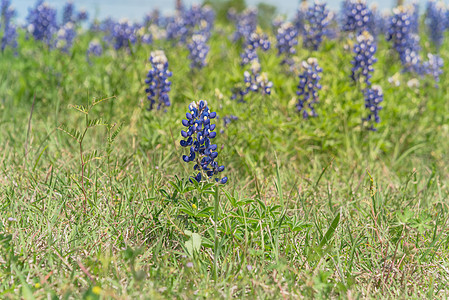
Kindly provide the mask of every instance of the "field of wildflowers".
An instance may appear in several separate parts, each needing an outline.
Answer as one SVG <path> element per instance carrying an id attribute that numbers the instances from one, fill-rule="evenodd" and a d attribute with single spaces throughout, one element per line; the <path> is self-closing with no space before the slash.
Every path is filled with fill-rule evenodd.
<path id="1" fill-rule="evenodd" d="M 0 299 L 88 299 L 247 298 L 251 299 L 340 298 L 447 298 L 449 273 L 449 109 L 448 79 L 449 45 L 449 9 L 443 2 L 429 1 L 424 8 L 413 2 L 384 13 L 360 0 L 343 0 L 340 11 L 330 11 L 325 3 L 303 2 L 291 20 L 282 17 L 260 20 L 261 9 L 233 7 L 230 0 L 223 15 L 224 2 L 208 1 L 211 5 L 183 6 L 181 0 L 172 16 L 164 16 L 150 7 L 142 22 L 109 19 L 98 21 L 69 1 L 61 12 L 40 0 L 31 8 L 23 25 L 17 20 L 10 0 L 0 0 Z"/>

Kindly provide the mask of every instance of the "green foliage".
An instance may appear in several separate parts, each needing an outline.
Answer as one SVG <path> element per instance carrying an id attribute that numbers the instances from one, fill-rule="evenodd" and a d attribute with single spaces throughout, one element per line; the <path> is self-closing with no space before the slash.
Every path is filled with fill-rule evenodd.
<path id="1" fill-rule="evenodd" d="M 97 299 L 146 297 L 152 299 L 181 298 L 248 298 L 252 299 L 307 298 L 363 298 L 380 295 L 384 298 L 447 298 L 449 233 L 448 228 L 449 169 L 445 158 L 449 157 L 449 108 L 448 77 L 442 75 L 439 91 L 428 77 L 420 78 L 420 88 L 407 87 L 412 74 L 400 73 L 400 63 L 380 37 L 373 82 L 384 87 L 385 99 L 378 132 L 363 132 L 360 121 L 365 111 L 361 90 L 349 81 L 351 52 L 345 49 L 346 40 L 325 41 L 322 51 L 310 53 L 298 47 L 298 61 L 314 55 L 323 67 L 322 86 L 317 119 L 303 120 L 295 109 L 297 77 L 280 66 L 274 49 L 260 55 L 262 67 L 274 84 L 272 96 L 250 95 L 246 104 L 230 100 L 232 85 L 242 81 L 243 71 L 239 65 L 241 48 L 228 40 L 233 28 L 224 24 L 211 36 L 209 65 L 194 74 L 189 70 L 186 49 L 158 39 L 151 45 L 136 45 L 132 54 L 107 50 L 102 57 L 92 57 L 92 66 L 85 61 L 85 51 L 93 33 L 81 34 L 71 56 L 55 51 L 48 51 L 21 33 L 17 57 L 7 48 L 0 59 L 0 283 L 0 298 L 84 298 Z M 216 140 L 229 182 L 218 190 L 213 183 L 189 183 L 190 169 L 182 160 L 179 133 L 186 106 L 194 99 L 205 99 L 218 114 Z M 144 77 L 149 68 L 148 53 L 155 49 L 165 49 L 173 73 L 171 97 L 172 105 L 166 111 L 146 111 Z M 34 93 L 36 100 L 29 136 L 28 164 L 23 154 Z M 224 128 L 222 118 L 230 113 L 240 118 Z M 400 87 L 391 85 L 388 80 L 393 75 L 401 81 Z M 440 51 L 446 61 L 449 43 L 445 43 Z M 115 101 L 103 101 L 105 95 L 116 95 Z M 429 51 L 423 35 L 423 50 Z M 90 204 L 84 212 L 85 196 Z M 93 100 L 85 94 L 100 96 Z M 90 99 L 81 104 L 79 99 Z"/>
<path id="2" fill-rule="evenodd" d="M 84 196 L 85 202 L 83 208 L 85 212 L 86 208 L 86 203 L 94 204 L 88 197 L 84 184 L 85 180 L 85 169 L 92 160 L 100 160 L 99 152 L 97 149 L 93 150 L 87 154 L 85 154 L 84 144 L 84 140 L 89 129 L 100 126 L 107 126 L 107 144 L 106 153 L 108 165 L 109 177 L 111 178 L 109 166 L 110 159 L 110 155 L 112 151 L 112 145 L 114 141 L 121 129 L 121 125 L 116 129 L 114 129 L 115 125 L 112 125 L 105 121 L 101 118 L 95 119 L 90 118 L 90 114 L 94 106 L 113 97 L 96 100 L 94 98 L 91 103 L 88 99 L 87 106 L 73 104 L 69 104 L 69 107 L 85 115 L 85 126 L 81 131 L 73 128 L 70 128 L 64 124 L 59 125 L 57 129 L 65 133 L 73 139 L 79 144 L 80 170 L 81 170 L 80 179 L 80 187 Z"/>

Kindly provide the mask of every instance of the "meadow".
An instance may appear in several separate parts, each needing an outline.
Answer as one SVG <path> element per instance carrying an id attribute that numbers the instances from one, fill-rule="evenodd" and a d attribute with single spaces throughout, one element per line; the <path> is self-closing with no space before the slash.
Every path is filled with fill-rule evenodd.
<path id="1" fill-rule="evenodd" d="M 448 188 L 449 110 L 448 79 L 449 44 L 446 38 L 438 51 L 445 63 L 437 87 L 432 77 L 404 71 L 398 55 L 382 33 L 378 35 L 372 83 L 382 87 L 384 99 L 376 131 L 368 130 L 361 120 L 367 115 L 362 83 L 351 81 L 354 36 L 344 33 L 324 39 L 317 51 L 303 48 L 301 35 L 293 57 L 296 64 L 314 56 L 322 69 L 318 102 L 315 106 L 317 117 L 304 118 L 297 110 L 298 75 L 284 64 L 276 49 L 276 33 L 270 28 L 264 30 L 272 44 L 268 51 L 257 51 L 261 67 L 273 85 L 270 94 L 248 93 L 242 102 L 232 97 L 235 86 L 242 85 L 245 67 L 240 64 L 244 42 L 231 39 L 236 27 L 231 21 L 216 21 L 207 42 L 210 47 L 204 68 L 191 68 L 187 46 L 177 40 L 156 37 L 148 44 L 137 41 L 116 49 L 103 40 L 105 32 L 78 26 L 74 45 L 66 52 L 37 40 L 22 28 L 18 28 L 17 48 L 6 47 L 0 57 L 0 299 L 85 299 L 248 298 L 252 299 L 331 298 L 447 298 L 449 269 Z M 180 145 L 183 124 L 190 102 L 206 99 L 209 109 L 215 112 L 217 160 L 225 166 L 226 185 L 205 179 L 197 183 L 194 179 L 193 164 L 182 159 L 189 151 Z M 145 79 L 152 66 L 148 59 L 154 50 L 164 50 L 171 73 L 170 106 L 149 110 Z M 436 52 L 422 19 L 420 31 L 422 55 Z M 104 45 L 100 56 L 85 54 L 94 38 Z M 229 116 L 237 116 L 231 122 L 223 122 Z"/>

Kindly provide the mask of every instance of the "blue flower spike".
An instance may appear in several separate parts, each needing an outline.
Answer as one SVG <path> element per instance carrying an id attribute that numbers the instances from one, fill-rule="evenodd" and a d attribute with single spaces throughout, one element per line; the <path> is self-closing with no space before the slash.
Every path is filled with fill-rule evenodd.
<path id="1" fill-rule="evenodd" d="M 192 102 L 189 106 L 189 112 L 186 113 L 186 119 L 182 120 L 182 125 L 188 129 L 186 130 L 181 130 L 181 135 L 184 139 L 179 142 L 181 146 L 189 149 L 189 155 L 183 155 L 182 158 L 184 162 L 194 162 L 193 170 L 198 173 L 193 178 L 198 182 L 205 178 L 212 179 L 222 184 L 226 183 L 228 179 L 227 177 L 219 178 L 219 173 L 223 172 L 225 168 L 223 165 L 219 165 L 215 160 L 218 156 L 217 148 L 217 144 L 212 144 L 211 140 L 216 137 L 215 124 L 211 124 L 211 120 L 216 118 L 216 112 L 211 112 L 206 101 L 204 100 Z"/>
<path id="2" fill-rule="evenodd" d="M 276 38 L 277 42 L 278 56 L 284 55 L 284 57 L 281 64 L 293 65 L 295 63 L 291 57 L 293 55 L 297 52 L 295 48 L 298 43 L 298 39 L 297 38 L 298 34 L 298 30 L 294 27 L 292 23 L 286 22 L 281 24 L 277 30 Z"/>
<path id="3" fill-rule="evenodd" d="M 241 66 L 243 66 L 251 63 L 255 60 L 260 61 L 257 52 L 258 47 L 265 52 L 269 50 L 271 46 L 268 36 L 264 33 L 262 31 L 258 26 L 256 31 L 252 32 L 248 37 L 248 38 L 245 42 L 245 46 L 244 51 L 241 55 Z"/>
<path id="4" fill-rule="evenodd" d="M 52 46 L 52 41 L 54 33 L 57 31 L 56 10 L 45 2 L 41 1 L 37 1 L 34 8 L 30 9 L 26 20 L 28 24 L 27 27 L 29 33 L 33 36 L 35 40 L 44 41 L 48 46 Z"/>
<path id="5" fill-rule="evenodd" d="M 419 74 L 423 74 L 422 64 L 420 54 L 420 47 L 419 36 L 413 31 L 414 25 L 413 26 L 414 19 L 413 15 L 414 11 L 413 7 L 400 6 L 393 9 L 393 14 L 390 19 L 388 29 L 387 40 L 393 42 L 393 47 L 398 54 L 401 62 L 405 71 L 412 72 Z"/>
<path id="6" fill-rule="evenodd" d="M 297 87 L 298 89 L 297 93 L 298 97 L 297 109 L 299 113 L 302 113 L 304 119 L 308 119 L 310 117 L 318 117 L 314 107 L 314 104 L 318 102 L 318 90 L 322 89 L 319 82 L 321 78 L 320 74 L 322 71 L 321 67 L 319 66 L 316 58 L 309 58 L 308 60 L 302 62 L 302 67 L 303 71 L 299 76 L 299 83 Z"/>
<path id="7" fill-rule="evenodd" d="M 261 68 L 260 63 L 256 60 L 251 61 L 251 72 L 247 71 L 244 72 L 244 89 L 239 89 L 237 93 L 232 96 L 232 99 L 236 99 L 238 96 L 240 102 L 245 102 L 244 97 L 250 92 L 259 93 L 263 95 L 270 95 L 272 90 L 273 84 L 268 78 L 267 72 L 261 72 Z"/>
<path id="8" fill-rule="evenodd" d="M 381 87 L 377 85 L 373 85 L 371 88 L 366 89 L 365 93 L 365 107 L 369 112 L 367 117 L 362 120 L 369 124 L 368 129 L 372 131 L 376 131 L 377 130 L 374 126 L 375 123 L 380 123 L 379 111 L 383 108 L 379 105 L 383 100 L 383 92 Z"/>
<path id="9" fill-rule="evenodd" d="M 377 60 L 374 56 L 376 52 L 377 48 L 373 36 L 367 31 L 361 32 L 361 34 L 357 36 L 357 41 L 353 49 L 354 56 L 351 62 L 353 66 L 351 71 L 352 71 L 351 77 L 353 81 L 357 81 L 361 80 L 369 86 L 371 85 L 370 79 L 374 70 L 373 65 Z"/>
<path id="10" fill-rule="evenodd" d="M 0 18 L 2 19 L 0 23 L 0 36 L 2 36 L 1 41 L 1 51 L 3 52 L 7 46 L 16 49 L 17 47 L 17 26 L 10 21 L 16 16 L 16 11 L 11 5 L 11 0 L 1 0 L 0 5 Z"/>
<path id="11" fill-rule="evenodd" d="M 327 8 L 325 3 L 321 3 L 317 1 L 307 9 L 306 18 L 305 30 L 303 40 L 303 44 L 305 48 L 307 48 L 317 51 L 323 41 L 323 37 L 327 35 L 329 25 L 332 15 Z"/>
<path id="12" fill-rule="evenodd" d="M 428 2 L 426 12 L 426 17 L 425 22 L 428 28 L 428 33 L 431 40 L 438 50 L 443 42 L 444 37 L 444 33 L 447 28 L 447 10 L 445 5 L 443 1 L 436 1 L 432 0 Z"/>
<path id="13" fill-rule="evenodd" d="M 433 55 L 435 54 L 428 53 L 427 58 L 428 56 L 428 61 L 424 62 L 423 67 L 425 71 L 426 74 L 430 75 L 434 78 L 435 82 L 435 87 L 438 87 L 438 84 L 440 80 L 440 76 L 443 72 L 442 70 L 444 63 L 443 59 L 438 55 Z"/>
<path id="14" fill-rule="evenodd" d="M 367 5 L 365 0 L 346 0 L 343 2 L 342 19 L 343 25 L 342 27 L 343 31 L 350 32 L 354 32 L 358 34 L 368 29 L 369 25 L 372 21 L 373 16 Z"/>
<path id="15" fill-rule="evenodd" d="M 146 92 L 148 95 L 148 99 L 150 102 L 149 110 L 152 110 L 158 101 L 157 107 L 158 111 L 163 106 L 167 107 L 171 105 L 169 96 L 168 94 L 171 89 L 171 82 L 167 79 L 172 76 L 172 72 L 168 71 L 168 62 L 167 58 L 162 50 L 159 50 L 151 52 L 150 60 L 152 67 L 148 73 L 145 82 L 148 86 Z"/>
<path id="16" fill-rule="evenodd" d="M 204 35 L 200 34 L 196 34 L 192 36 L 192 39 L 190 44 L 188 44 L 188 48 L 190 53 L 189 56 L 190 61 L 191 59 L 191 69 L 200 69 L 207 65 L 206 58 L 207 56 L 210 48 L 207 44 L 207 37 Z"/>

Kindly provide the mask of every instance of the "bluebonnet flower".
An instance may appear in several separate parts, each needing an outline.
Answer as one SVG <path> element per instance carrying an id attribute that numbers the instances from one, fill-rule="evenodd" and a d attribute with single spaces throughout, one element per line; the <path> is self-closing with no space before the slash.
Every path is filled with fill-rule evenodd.
<path id="1" fill-rule="evenodd" d="M 302 67 L 303 71 L 299 76 L 299 83 L 297 87 L 298 89 L 297 93 L 298 97 L 297 110 L 301 113 L 302 111 L 303 118 L 306 119 L 309 117 L 316 117 L 317 115 L 316 110 L 315 112 L 314 104 L 318 102 L 318 90 L 322 89 L 319 82 L 321 78 L 320 74 L 322 71 L 321 67 L 319 66 L 316 58 L 309 58 L 308 60 L 302 62 Z"/>
<path id="2" fill-rule="evenodd" d="M 258 61 L 258 55 L 256 49 L 251 46 L 247 46 L 246 48 L 245 46 L 244 52 L 240 55 L 241 57 L 241 65 L 243 66 L 250 63 L 255 60 Z"/>
<path id="3" fill-rule="evenodd" d="M 374 124 L 380 122 L 379 112 L 383 107 L 379 105 L 383 100 L 383 95 L 382 88 L 377 85 L 373 85 L 372 88 L 366 89 L 364 93 L 365 99 L 365 108 L 369 110 L 369 113 L 367 117 L 362 120 L 369 124 L 368 130 L 376 131 Z"/>
<path id="4" fill-rule="evenodd" d="M 153 21 L 153 17 L 152 12 L 150 12 L 146 13 L 143 17 L 143 25 L 146 27 L 150 26 Z"/>
<path id="5" fill-rule="evenodd" d="M 251 45 L 251 47 L 256 49 L 259 48 L 263 50 L 263 51 L 267 51 L 271 48 L 271 44 L 267 35 L 268 34 L 263 33 L 261 29 L 257 28 L 255 32 L 251 33 L 248 40 L 248 45 Z"/>
<path id="6" fill-rule="evenodd" d="M 146 33 L 141 36 L 141 42 L 144 44 L 151 44 L 153 42 L 153 38 L 151 33 Z"/>
<path id="7" fill-rule="evenodd" d="M 235 8 L 234 7 L 230 7 L 232 8 L 229 8 L 226 14 L 228 20 L 235 23 L 237 22 L 238 16 L 239 15 Z"/>
<path id="8" fill-rule="evenodd" d="M 7 45 L 13 48 L 17 48 L 17 29 L 16 25 L 11 22 L 11 20 L 16 14 L 15 9 L 11 7 L 11 0 L 1 0 L 1 7 L 0 11 L 1 15 L 0 30 L 4 30 L 3 31 L 1 42 L 1 51 L 3 52 Z"/>
<path id="9" fill-rule="evenodd" d="M 281 63 L 284 64 L 292 65 L 293 63 L 291 56 L 297 52 L 295 48 L 298 43 L 298 32 L 291 22 L 285 22 L 278 28 L 276 36 L 277 44 L 276 46 L 278 50 L 278 56 L 283 55 L 285 56 Z"/>
<path id="10" fill-rule="evenodd" d="M 401 57 L 401 61 L 403 65 L 405 71 L 410 72 L 414 72 L 420 75 L 422 75 L 424 71 L 420 54 L 421 47 L 420 46 L 420 37 L 416 34 L 411 34 L 408 41 L 407 45 L 408 45 Z"/>
<path id="11" fill-rule="evenodd" d="M 118 22 L 114 23 L 112 27 L 111 36 L 111 41 L 112 39 L 114 50 L 118 50 L 122 48 L 129 49 L 130 45 L 135 43 L 137 38 L 136 37 L 136 28 L 128 19 L 123 19 Z"/>
<path id="12" fill-rule="evenodd" d="M 157 100 L 158 103 L 157 108 L 158 110 L 163 106 L 167 107 L 171 105 L 168 93 L 170 90 L 171 82 L 167 79 L 172 76 L 172 72 L 168 71 L 168 61 L 163 51 L 159 50 L 151 53 L 150 60 L 152 67 L 148 73 L 145 82 L 148 86 L 146 92 L 148 95 L 148 99 L 150 102 L 149 110 L 153 109 Z"/>
<path id="13" fill-rule="evenodd" d="M 152 33 L 148 30 L 147 29 L 148 27 L 144 25 L 137 24 L 133 27 L 135 27 L 135 31 L 136 39 L 140 41 L 143 44 L 151 44 L 153 41 L 153 37 Z"/>
<path id="14" fill-rule="evenodd" d="M 3 35 L 1 41 L 1 49 L 2 53 L 5 49 L 7 45 L 13 48 L 17 48 L 18 43 L 17 42 L 17 28 L 15 24 L 8 24 L 8 26 L 5 26 L 3 30 Z"/>
<path id="15" fill-rule="evenodd" d="M 166 36 L 168 40 L 177 40 L 182 43 L 186 41 L 189 33 L 189 30 L 186 25 L 184 18 L 181 17 L 183 16 L 174 16 L 176 17 L 168 18 L 168 22 L 166 28 Z"/>
<path id="16" fill-rule="evenodd" d="M 387 40 L 393 41 L 393 46 L 400 56 L 402 55 L 409 46 L 409 39 L 412 34 L 411 27 L 411 14 L 405 7 L 401 6 L 393 9 L 393 14 L 390 19 L 389 24 Z"/>
<path id="17" fill-rule="evenodd" d="M 368 86 L 371 85 L 370 80 L 372 76 L 371 74 L 374 70 L 373 65 L 377 60 L 374 56 L 377 49 L 373 36 L 367 31 L 363 31 L 360 35 L 357 36 L 357 42 L 354 46 L 353 50 L 354 54 L 353 60 L 351 62 L 353 66 L 351 71 L 352 71 L 351 77 L 354 81 L 358 81 L 361 77 L 363 80 Z"/>
<path id="18" fill-rule="evenodd" d="M 308 9 L 307 2 L 301 2 L 300 6 L 299 7 L 296 12 L 293 22 L 294 25 L 299 35 L 303 35 L 305 32 L 305 27 L 307 16 L 307 11 Z"/>
<path id="19" fill-rule="evenodd" d="M 74 15 L 74 10 L 75 10 L 73 2 L 69 1 L 64 5 L 63 9 L 63 13 L 62 24 L 65 24 L 69 22 L 75 22 Z"/>
<path id="20" fill-rule="evenodd" d="M 186 131 L 182 130 L 181 134 L 184 139 L 179 142 L 182 147 L 190 147 L 190 154 L 181 156 L 185 162 L 195 162 L 193 169 L 198 174 L 194 177 L 197 182 L 199 182 L 204 178 L 211 179 L 215 177 L 215 181 L 224 184 L 228 181 L 228 177 L 219 178 L 219 173 L 223 172 L 225 168 L 222 164 L 221 166 L 214 160 L 218 157 L 217 144 L 212 144 L 211 139 L 216 138 L 215 124 L 211 124 L 211 120 L 216 117 L 216 112 L 211 112 L 206 101 L 202 100 L 196 102 L 192 102 L 189 106 L 189 110 L 186 114 L 186 119 L 182 120 L 182 125 L 188 128 Z"/>
<path id="21" fill-rule="evenodd" d="M 99 56 L 101 56 L 103 52 L 103 50 L 102 46 L 100 42 L 96 40 L 92 40 L 89 44 L 88 48 L 86 52 L 87 59 L 90 64 L 90 55 Z"/>
<path id="22" fill-rule="evenodd" d="M 201 6 L 197 5 L 192 5 L 189 9 L 184 8 L 180 10 L 182 18 L 184 19 L 184 22 L 185 26 L 192 28 L 199 24 L 201 19 L 202 19 L 202 13 Z"/>
<path id="23" fill-rule="evenodd" d="M 191 61 L 191 69 L 196 68 L 200 69 L 204 67 L 206 64 L 206 58 L 210 47 L 206 44 L 207 40 L 206 36 L 200 34 L 196 34 L 192 36 L 192 41 L 188 44 L 188 48 L 190 52 L 189 57 Z"/>
<path id="24" fill-rule="evenodd" d="M 443 72 L 442 69 L 444 62 L 442 58 L 439 55 L 435 55 L 430 53 L 426 56 L 428 56 L 428 61 L 424 62 L 423 67 L 426 73 L 432 76 L 434 79 L 436 83 L 436 87 L 438 87 L 439 77 Z"/>
<path id="25" fill-rule="evenodd" d="M 111 39 L 110 35 L 112 31 L 113 27 L 115 23 L 114 19 L 110 18 L 112 17 L 107 17 L 99 22 L 98 20 L 94 20 L 91 25 L 90 28 L 91 31 L 100 32 L 106 33 L 107 39 Z"/>
<path id="26" fill-rule="evenodd" d="M 340 30 L 338 24 L 337 16 L 336 14 L 332 12 L 333 13 L 329 13 L 328 21 L 328 25 L 324 31 L 324 36 L 329 40 L 333 40 L 339 37 L 340 33 Z"/>
<path id="27" fill-rule="evenodd" d="M 87 20 L 88 18 L 88 14 L 86 10 L 84 8 L 77 12 L 75 9 L 75 4 L 71 1 L 67 1 L 63 8 L 62 25 L 63 23 L 63 25 L 70 22 L 76 24 Z"/>
<path id="28" fill-rule="evenodd" d="M 273 84 L 268 78 L 267 73 L 264 72 L 260 73 L 260 66 L 258 62 L 253 62 L 253 65 L 251 69 L 251 73 L 247 71 L 244 72 L 244 80 L 247 91 L 259 92 L 263 95 L 270 95 Z M 255 67 L 256 64 L 259 67 Z"/>
<path id="29" fill-rule="evenodd" d="M 270 95 L 273 84 L 268 78 L 267 73 L 261 71 L 261 67 L 259 61 L 253 61 L 251 65 L 251 72 L 245 71 L 244 74 L 244 80 L 246 88 L 246 93 L 250 92 L 258 92 L 264 95 Z"/>
<path id="30" fill-rule="evenodd" d="M 284 55 L 284 57 L 281 63 L 282 64 L 292 65 L 294 63 L 290 56 L 294 55 L 296 52 L 295 48 L 298 43 L 298 38 L 297 40 L 298 33 L 297 29 L 293 25 L 293 24 L 289 22 L 285 22 L 278 28 L 276 37 L 277 41 L 278 56 Z"/>
<path id="31" fill-rule="evenodd" d="M 163 20 L 164 19 L 160 17 L 160 13 L 158 9 L 153 9 L 152 11 L 144 15 L 144 24 L 145 26 L 149 26 L 153 24 L 157 26 L 162 26 Z"/>
<path id="32" fill-rule="evenodd" d="M 267 35 L 265 34 L 258 28 L 255 32 L 251 33 L 247 41 L 245 46 L 244 51 L 241 55 L 241 64 L 242 66 L 252 62 L 254 60 L 258 60 L 257 49 L 260 48 L 264 51 L 269 51 L 271 44 L 269 40 Z"/>
<path id="33" fill-rule="evenodd" d="M 36 2 L 35 8 L 29 9 L 29 13 L 27 17 L 28 26 L 28 30 L 33 36 L 35 40 L 44 41 L 47 45 L 51 46 L 53 35 L 57 29 L 56 14 L 56 10 L 48 4 L 40 0 Z"/>
<path id="34" fill-rule="evenodd" d="M 202 19 L 200 20 L 199 27 L 199 32 L 200 32 L 204 35 L 206 35 L 208 39 L 210 38 L 212 29 L 215 21 L 215 13 L 213 9 L 208 6 L 204 6 L 202 12 Z"/>
<path id="35" fill-rule="evenodd" d="M 89 15 L 86 9 L 82 9 L 77 13 L 76 20 L 79 24 L 79 22 L 87 21 L 89 16 Z"/>
<path id="36" fill-rule="evenodd" d="M 8 24 L 10 23 L 12 18 L 15 17 L 16 13 L 15 9 L 11 7 L 11 1 L 9 0 L 1 0 L 0 7 L 0 15 L 1 19 L 0 28 L 6 24 Z"/>
<path id="37" fill-rule="evenodd" d="M 352 32 L 358 34 L 363 31 L 368 30 L 368 26 L 371 21 L 372 16 L 371 12 L 367 6 L 365 0 L 345 0 L 343 3 L 342 15 L 342 19 L 343 25 L 342 27 L 343 31 Z"/>
<path id="38" fill-rule="evenodd" d="M 249 40 L 251 33 L 255 32 L 257 28 L 257 22 L 258 24 L 257 17 L 258 13 L 257 9 L 253 8 L 247 8 L 243 13 L 239 14 L 234 14 L 230 13 L 230 17 L 236 24 L 236 30 L 233 36 L 233 41 L 237 41 L 241 39 L 245 42 L 245 41 Z"/>
<path id="39" fill-rule="evenodd" d="M 446 17 L 447 11 L 445 5 L 442 1 L 434 2 L 436 1 L 429 1 L 428 3 L 426 17 L 426 24 L 428 28 L 429 37 L 434 44 L 438 51 L 443 41 L 443 35 L 446 28 Z"/>
<path id="40" fill-rule="evenodd" d="M 411 8 L 411 20 L 410 18 L 411 26 L 411 32 L 418 34 L 419 30 L 419 16 L 420 18 L 419 11 L 419 3 L 415 1 L 411 4 L 410 10 Z"/>
<path id="41" fill-rule="evenodd" d="M 182 44 L 186 43 L 189 38 L 194 34 L 201 34 L 209 39 L 211 31 L 215 17 L 215 13 L 210 7 L 206 6 L 202 7 L 198 5 L 193 5 L 188 9 L 183 9 L 177 12 L 177 16 L 167 19 L 168 21 L 166 28 L 167 34 L 167 39 L 174 40 Z"/>
<path id="42" fill-rule="evenodd" d="M 275 17 L 272 22 L 272 28 L 274 33 L 276 33 L 278 28 L 285 22 L 285 18 L 283 16 L 279 15 Z"/>
<path id="43" fill-rule="evenodd" d="M 305 31 L 303 41 L 304 47 L 309 48 L 317 51 L 320 45 L 323 39 L 327 32 L 327 28 L 329 24 L 329 12 L 327 8 L 325 3 L 319 3 L 315 2 L 312 6 L 308 8 L 307 12 L 306 17 L 307 22 L 305 26 Z"/>
<path id="44" fill-rule="evenodd" d="M 420 49 L 419 40 L 419 36 L 412 32 L 412 11 L 402 6 L 399 6 L 393 10 L 393 14 L 390 19 L 388 30 L 387 40 L 392 41 L 393 43 L 393 47 L 399 55 L 400 59 L 405 71 L 411 71 L 421 73 L 422 66 L 419 55 Z"/>
<path id="45" fill-rule="evenodd" d="M 71 48 L 73 44 L 74 39 L 76 35 L 75 25 L 71 22 L 69 22 L 64 25 L 58 30 L 56 40 L 55 42 L 56 48 L 60 49 L 64 52 L 68 53 Z"/>
<path id="46" fill-rule="evenodd" d="M 186 21 L 186 25 L 191 28 L 191 32 L 194 31 L 205 36 L 209 39 L 211 30 L 213 26 L 215 19 L 215 12 L 210 6 L 206 5 L 202 7 L 198 5 L 192 5 L 190 9 L 186 10 L 184 14 L 184 18 Z"/>
<path id="47" fill-rule="evenodd" d="M 253 60 L 251 63 L 251 72 L 247 71 L 244 72 L 244 88 L 239 87 L 234 89 L 234 92 L 231 99 L 236 99 L 238 96 L 240 102 L 244 102 L 244 96 L 251 92 L 260 93 L 263 95 L 270 95 L 273 85 L 274 84 L 270 81 L 268 79 L 267 73 L 263 72 L 261 74 L 261 68 L 260 64 L 258 60 Z"/>

